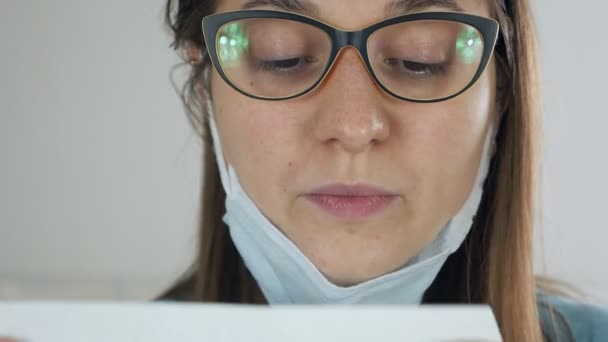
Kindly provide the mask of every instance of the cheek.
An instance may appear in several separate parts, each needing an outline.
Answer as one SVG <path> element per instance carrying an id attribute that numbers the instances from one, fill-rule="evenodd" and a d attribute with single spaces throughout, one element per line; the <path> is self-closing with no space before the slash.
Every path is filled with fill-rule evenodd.
<path id="1" fill-rule="evenodd" d="M 439 203 L 444 202 L 451 215 L 455 214 L 470 192 L 477 173 L 482 154 L 487 131 L 491 122 L 494 118 L 494 95 L 492 70 L 488 70 L 474 86 L 458 97 L 439 105 L 436 110 L 443 113 L 436 116 L 441 119 L 435 122 L 429 129 L 428 139 L 433 140 L 428 142 L 432 147 L 424 153 L 433 153 L 427 165 L 429 169 L 425 171 L 426 181 L 433 184 L 428 188 L 434 190 L 428 195 L 434 197 L 429 203 Z"/>
<path id="2" fill-rule="evenodd" d="M 276 161 L 282 158 L 290 144 L 288 142 L 289 130 L 284 123 L 278 122 L 274 119 L 275 115 L 255 109 L 250 107 L 246 110 L 241 109 L 246 107 L 234 102 L 225 109 L 230 110 L 230 114 L 226 114 L 223 124 L 225 129 L 226 136 L 229 141 L 226 152 L 229 156 L 230 162 L 241 170 L 248 170 L 248 172 L 256 172 L 256 170 L 264 169 L 271 170 L 277 167 Z"/>
<path id="3" fill-rule="evenodd" d="M 277 191 L 287 192 L 289 175 L 299 164 L 296 159 L 298 123 L 293 119 L 297 117 L 282 103 L 255 100 L 240 94 L 221 81 L 211 84 L 214 90 L 213 95 L 217 123 L 226 159 L 237 171 L 241 183 L 244 188 L 263 208 Z"/>

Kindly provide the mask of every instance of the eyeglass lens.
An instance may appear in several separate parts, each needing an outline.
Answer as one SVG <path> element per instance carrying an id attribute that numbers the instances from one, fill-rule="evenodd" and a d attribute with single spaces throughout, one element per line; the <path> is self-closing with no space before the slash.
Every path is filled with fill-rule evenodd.
<path id="1" fill-rule="evenodd" d="M 417 100 L 432 100 L 451 96 L 465 88 L 474 77 L 480 65 L 484 49 L 482 34 L 473 26 L 460 22 L 445 20 L 417 20 L 386 26 L 372 33 L 367 42 L 369 60 L 375 76 L 387 89 L 401 97 Z M 234 85 L 248 94 L 266 98 L 282 98 L 297 95 L 309 89 L 319 80 L 330 61 L 332 46 L 331 37 L 319 27 L 296 21 L 276 18 L 248 18 L 227 23 L 218 30 L 215 43 L 222 70 Z"/>

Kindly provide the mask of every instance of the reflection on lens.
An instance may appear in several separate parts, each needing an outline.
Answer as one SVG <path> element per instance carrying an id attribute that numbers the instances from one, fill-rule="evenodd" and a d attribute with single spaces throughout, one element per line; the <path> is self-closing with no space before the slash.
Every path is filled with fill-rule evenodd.
<path id="1" fill-rule="evenodd" d="M 300 94 L 313 86 L 321 77 L 327 65 L 331 51 L 331 39 L 325 31 L 314 26 L 297 21 L 275 18 L 248 18 L 228 23 L 221 27 L 216 38 L 216 48 L 221 68 L 231 84 L 246 94 L 264 98 L 284 98 Z"/>
<path id="2" fill-rule="evenodd" d="M 243 25 L 239 22 L 233 22 L 223 27 L 223 29 L 219 32 L 218 43 L 218 55 L 222 63 L 228 66 L 238 63 L 239 58 L 247 53 L 249 42 L 244 30 Z"/>
<path id="3" fill-rule="evenodd" d="M 478 31 L 472 27 L 468 26 L 462 28 L 458 36 L 456 44 L 456 49 L 461 62 L 468 64 L 476 63 L 478 61 L 481 54 L 483 50 L 483 42 L 481 37 Z"/>
<path id="4" fill-rule="evenodd" d="M 475 76 L 481 64 L 484 48 L 484 44 L 481 33 L 474 27 L 464 23 L 448 20 L 417 20 L 390 25 L 379 29 L 371 35 L 368 41 L 368 55 L 374 73 L 381 84 L 394 94 L 407 99 L 426 101 L 446 98 L 458 93 L 467 87 Z"/>

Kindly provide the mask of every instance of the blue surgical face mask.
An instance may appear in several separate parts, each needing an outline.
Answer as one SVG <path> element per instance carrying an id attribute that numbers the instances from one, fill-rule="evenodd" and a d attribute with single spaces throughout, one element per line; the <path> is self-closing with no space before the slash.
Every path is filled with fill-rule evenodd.
<path id="1" fill-rule="evenodd" d="M 207 100 L 207 108 L 216 158 L 220 173 L 221 181 L 226 194 L 224 222 L 228 225 L 231 237 L 239 253 L 270 304 L 419 304 L 425 291 L 435 278 L 448 256 L 459 247 L 470 230 L 482 196 L 482 187 L 488 171 L 490 160 L 495 150 L 495 131 L 496 123 L 492 123 L 485 139 L 483 153 L 474 185 L 462 208 L 442 229 L 431 243 L 399 270 L 349 287 L 341 287 L 330 282 L 298 247 L 264 216 L 241 186 L 236 171 L 225 161 L 212 106 L 209 95 L 205 89 Z"/>

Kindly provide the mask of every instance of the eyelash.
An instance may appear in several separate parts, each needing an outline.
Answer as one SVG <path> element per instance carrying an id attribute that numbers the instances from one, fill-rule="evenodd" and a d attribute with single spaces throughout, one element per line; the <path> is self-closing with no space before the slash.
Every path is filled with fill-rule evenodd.
<path id="1" fill-rule="evenodd" d="M 430 64 L 392 58 L 385 60 L 385 63 L 392 65 L 399 63 L 399 67 L 407 70 L 403 71 L 417 78 L 420 78 L 440 75 L 446 73 L 446 67 L 445 63 L 440 63 Z M 413 70 L 408 68 L 407 65 L 416 68 Z M 420 73 L 420 69 L 422 69 L 422 74 Z"/>
<path id="2" fill-rule="evenodd" d="M 306 67 L 302 65 L 309 65 L 313 64 L 318 61 L 315 57 L 309 56 L 303 57 L 298 57 L 286 59 L 262 61 L 258 62 L 259 69 L 266 72 L 279 72 L 288 74 L 297 72 L 301 69 Z M 287 66 L 284 65 L 287 64 Z"/>
<path id="3" fill-rule="evenodd" d="M 422 79 L 434 76 L 444 75 L 446 71 L 446 67 L 445 63 L 436 63 L 434 64 L 417 62 L 392 58 L 385 60 L 385 63 L 392 65 L 398 64 L 399 71 L 408 74 L 408 76 L 418 79 Z M 309 56 L 276 60 L 265 60 L 258 62 L 259 70 L 266 72 L 277 73 L 288 75 L 300 72 L 304 68 L 316 62 L 316 58 Z"/>

